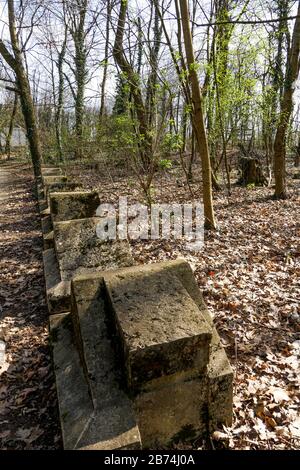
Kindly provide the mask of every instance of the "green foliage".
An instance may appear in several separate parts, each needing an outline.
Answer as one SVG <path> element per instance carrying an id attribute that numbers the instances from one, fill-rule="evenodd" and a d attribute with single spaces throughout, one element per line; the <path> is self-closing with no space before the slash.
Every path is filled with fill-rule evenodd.
<path id="1" fill-rule="evenodd" d="M 168 159 L 161 159 L 159 162 L 159 167 L 164 170 L 171 169 L 172 167 L 172 161 Z"/>
<path id="2" fill-rule="evenodd" d="M 122 115 L 126 113 L 128 109 L 129 94 L 130 90 L 129 85 L 126 78 L 123 74 L 119 74 L 117 78 L 116 93 L 115 102 L 113 108 L 113 114 L 114 116 L 118 116 Z"/>
<path id="3" fill-rule="evenodd" d="M 169 132 L 165 134 L 162 144 L 162 147 L 165 153 L 168 154 L 172 152 L 176 152 L 181 150 L 183 146 L 183 142 L 182 135 L 178 133 L 173 133 Z"/>
<path id="4" fill-rule="evenodd" d="M 190 65 L 189 67 L 190 71 L 193 71 L 197 73 L 198 72 L 200 68 L 200 64 L 196 62 L 195 62 L 191 64 Z"/>

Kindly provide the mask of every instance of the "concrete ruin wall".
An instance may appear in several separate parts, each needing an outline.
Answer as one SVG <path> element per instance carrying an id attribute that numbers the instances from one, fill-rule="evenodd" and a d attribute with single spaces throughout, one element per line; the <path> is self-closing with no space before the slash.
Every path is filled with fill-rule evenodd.
<path id="1" fill-rule="evenodd" d="M 101 198 L 95 193 L 82 192 L 78 186 L 69 191 L 70 181 L 57 169 L 46 168 L 43 173 L 40 189 L 41 211 L 44 241 L 44 265 L 52 342 L 61 425 L 65 449 L 132 449 L 168 447 L 179 442 L 189 442 L 209 434 L 223 424 L 230 425 L 232 420 L 232 370 L 188 262 L 180 260 L 135 267 L 127 241 L 104 242 L 96 236 L 97 217 L 96 211 Z"/>

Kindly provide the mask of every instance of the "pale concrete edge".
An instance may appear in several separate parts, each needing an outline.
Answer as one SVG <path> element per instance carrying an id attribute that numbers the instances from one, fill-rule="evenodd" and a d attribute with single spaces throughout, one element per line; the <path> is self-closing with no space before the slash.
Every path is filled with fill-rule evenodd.
<path id="1" fill-rule="evenodd" d="M 50 324 L 50 337 L 52 349 L 54 368 L 59 408 L 59 412 L 63 441 L 64 449 L 68 450 L 75 449 L 81 437 L 88 425 L 93 414 L 93 406 L 88 391 L 88 387 L 82 369 L 78 353 L 73 342 L 72 334 L 70 313 L 63 313 L 65 314 L 52 315 L 49 320 Z"/>

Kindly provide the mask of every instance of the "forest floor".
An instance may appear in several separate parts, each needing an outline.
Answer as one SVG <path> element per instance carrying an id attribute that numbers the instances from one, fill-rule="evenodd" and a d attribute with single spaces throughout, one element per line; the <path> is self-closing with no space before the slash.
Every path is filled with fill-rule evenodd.
<path id="1" fill-rule="evenodd" d="M 215 207 L 219 230 L 205 233 L 205 246 L 201 252 L 187 252 L 183 242 L 176 240 L 131 241 L 132 254 L 139 264 L 183 257 L 191 264 L 234 370 L 234 422 L 232 427 L 218 430 L 209 444 L 212 448 L 249 449 L 300 449 L 300 393 L 299 389 L 300 327 L 299 295 L 300 289 L 299 204 L 299 180 L 289 179 L 289 199 L 282 201 L 271 200 L 272 188 L 249 189 L 234 187 L 230 196 L 222 192 L 215 194 Z M 0 366 L 0 449 L 61 449 L 61 441 L 58 424 L 56 395 L 48 341 L 47 317 L 42 266 L 42 240 L 37 208 L 32 192 L 33 184 L 29 171 L 19 166 L 5 170 L 5 165 L 0 164 L 0 221 L 1 227 L 0 250 L 0 339 L 5 341 L 7 348 L 7 362 Z M 118 204 L 118 196 L 128 196 L 128 203 L 142 201 L 135 177 L 123 177 L 107 170 L 101 174 L 94 171 L 80 171 L 80 179 L 85 188 L 97 189 L 101 195 L 101 202 Z M 155 178 L 153 196 L 156 202 L 187 202 L 192 199 L 183 177 L 177 169 Z M 195 198 L 200 200 L 200 185 L 197 173 L 192 187 Z M 203 449 L 203 443 L 195 442 L 194 447 Z M 79 174 L 79 170 L 73 170 L 74 177 Z"/>
<path id="2" fill-rule="evenodd" d="M 234 370 L 234 427 L 217 431 L 211 443 L 212 447 L 227 447 L 233 449 L 300 449 L 300 243 L 300 223 L 299 196 L 300 180 L 291 178 L 297 170 L 291 168 L 289 178 L 289 198 L 283 201 L 272 200 L 274 188 L 243 188 L 233 185 L 231 196 L 224 191 L 215 194 L 215 210 L 218 223 L 218 231 L 205 233 L 205 245 L 201 252 L 186 251 L 184 240 L 167 240 L 131 241 L 132 254 L 137 263 L 147 263 L 183 257 L 190 262 Z M 92 170 L 79 175 L 83 187 L 97 190 L 100 194 L 101 203 L 113 203 L 117 209 L 119 196 L 128 196 L 128 203 L 144 202 L 135 177 L 124 177 L 106 168 L 101 175 Z M 153 201 L 159 203 L 182 203 L 192 201 L 191 194 L 182 171 L 178 167 L 155 178 L 152 193 Z M 200 176 L 196 172 L 192 186 L 194 200 L 201 201 Z M 78 170 L 73 170 L 74 177 L 78 176 Z M 196 446 L 201 447 L 201 443 L 195 442 Z"/>

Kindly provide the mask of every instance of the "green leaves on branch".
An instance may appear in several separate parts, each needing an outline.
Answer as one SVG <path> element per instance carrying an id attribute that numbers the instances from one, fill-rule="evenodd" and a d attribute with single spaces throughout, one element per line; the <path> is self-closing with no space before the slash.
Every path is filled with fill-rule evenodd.
<path id="1" fill-rule="evenodd" d="M 170 133 L 166 133 L 162 144 L 163 148 L 166 152 L 176 152 L 182 150 L 183 146 L 183 139 L 181 134 L 176 133 L 172 133 L 168 132 Z"/>
<path id="2" fill-rule="evenodd" d="M 159 166 L 160 168 L 165 170 L 167 169 L 171 169 L 172 167 L 172 161 L 168 159 L 161 159 L 159 162 Z"/>

